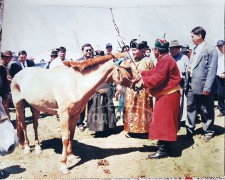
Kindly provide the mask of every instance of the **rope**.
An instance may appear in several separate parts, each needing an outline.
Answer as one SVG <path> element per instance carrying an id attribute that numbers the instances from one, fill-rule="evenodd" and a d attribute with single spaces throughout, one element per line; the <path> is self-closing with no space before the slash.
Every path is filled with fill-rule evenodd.
<path id="1" fill-rule="evenodd" d="M 120 37 L 121 42 L 123 45 L 124 47 L 126 45 L 124 41 L 122 40 L 126 38 L 123 38 L 120 34 L 119 29 L 116 23 L 113 15 L 112 8 L 110 8 L 112 19 L 112 21 L 114 25 L 115 29 L 117 32 L 119 39 Z M 139 68 L 138 70 L 137 66 L 131 57 L 131 56 L 129 52 L 127 52 L 129 57 L 131 61 L 135 66 L 135 67 L 139 74 L 139 76 L 136 77 L 136 80 L 140 75 L 140 73 Z M 118 38 L 117 41 L 120 47 L 122 48 L 120 44 Z"/>

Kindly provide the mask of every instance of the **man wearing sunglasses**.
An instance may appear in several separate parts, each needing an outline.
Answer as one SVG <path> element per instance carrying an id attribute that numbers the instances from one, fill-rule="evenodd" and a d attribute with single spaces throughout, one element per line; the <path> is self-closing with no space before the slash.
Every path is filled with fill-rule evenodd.
<path id="1" fill-rule="evenodd" d="M 93 58 L 93 54 L 94 50 L 91 44 L 87 43 L 83 45 L 81 49 L 83 53 L 83 56 L 81 58 L 77 59 L 78 61 L 81 60 L 85 60 L 91 58 Z"/>
<path id="2" fill-rule="evenodd" d="M 94 50 L 91 44 L 87 43 L 83 45 L 81 49 L 83 53 L 83 56 L 80 58 L 76 60 L 78 61 L 85 60 L 91 58 L 93 58 L 93 54 Z M 77 126 L 81 132 L 83 132 L 85 128 L 84 129 L 84 124 L 85 114 L 86 108 L 81 112 L 80 117 L 80 118 L 77 123 Z"/>

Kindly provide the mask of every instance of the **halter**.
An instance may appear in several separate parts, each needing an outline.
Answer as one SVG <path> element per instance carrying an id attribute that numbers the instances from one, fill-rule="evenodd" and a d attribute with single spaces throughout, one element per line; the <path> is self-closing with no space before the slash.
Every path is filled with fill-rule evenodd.
<path id="1" fill-rule="evenodd" d="M 122 73 L 121 69 L 125 69 L 126 73 L 127 72 L 131 69 L 130 65 L 129 67 L 121 66 L 120 64 L 126 59 L 122 58 L 120 58 L 115 61 L 114 62 L 116 66 L 117 74 L 117 76 L 118 80 L 121 76 L 123 78 L 121 79 L 126 79 L 129 83 L 130 85 L 131 83 L 131 88 L 133 86 L 133 82 L 129 79 Z M 139 75 L 137 76 L 135 80 L 137 80 L 138 77 L 139 79 L 140 74 L 140 73 L 138 73 Z"/>

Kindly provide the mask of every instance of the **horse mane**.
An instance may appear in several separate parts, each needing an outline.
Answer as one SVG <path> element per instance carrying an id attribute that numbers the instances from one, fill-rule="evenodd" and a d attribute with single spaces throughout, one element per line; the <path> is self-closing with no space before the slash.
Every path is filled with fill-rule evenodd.
<path id="1" fill-rule="evenodd" d="M 94 65 L 103 63 L 112 59 L 114 59 L 114 56 L 110 54 L 111 55 L 101 56 L 97 57 L 88 59 L 87 60 L 77 61 L 66 61 L 62 62 L 65 63 L 63 64 L 69 67 L 73 67 L 74 69 L 78 69 L 80 71 L 84 70 L 86 68 Z"/>
<path id="2" fill-rule="evenodd" d="M 88 60 L 76 61 L 63 61 L 64 65 L 69 66 L 67 67 L 71 67 L 80 71 L 84 70 L 85 68 L 99 64 L 101 64 L 108 61 L 112 59 L 117 59 L 122 58 L 127 56 L 127 53 L 115 53 L 117 54 L 112 54 L 103 56 L 99 56 L 94 58 L 86 59 Z"/>

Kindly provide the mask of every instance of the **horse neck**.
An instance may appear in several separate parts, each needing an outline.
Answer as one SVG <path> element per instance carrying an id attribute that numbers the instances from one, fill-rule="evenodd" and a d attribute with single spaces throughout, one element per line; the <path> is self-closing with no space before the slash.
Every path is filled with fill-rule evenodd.
<path id="1" fill-rule="evenodd" d="M 84 75 L 82 79 L 82 82 L 88 82 L 84 88 L 84 93 L 85 91 L 89 94 L 92 95 L 95 91 L 96 88 L 104 82 L 107 82 L 112 81 L 112 76 L 114 68 L 114 62 L 112 61 L 108 61 L 104 63 L 97 69 L 89 73 Z"/>

